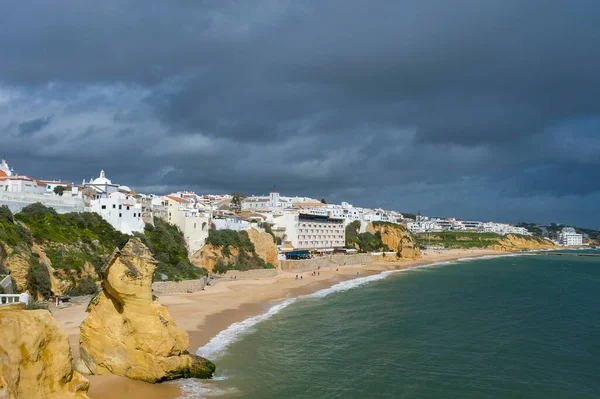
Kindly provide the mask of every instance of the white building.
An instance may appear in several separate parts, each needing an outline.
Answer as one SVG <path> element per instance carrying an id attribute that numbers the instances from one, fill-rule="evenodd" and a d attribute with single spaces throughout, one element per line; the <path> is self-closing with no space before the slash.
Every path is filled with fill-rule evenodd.
<path id="1" fill-rule="evenodd" d="M 199 250 L 205 243 L 210 225 L 211 221 L 211 214 L 210 209 L 207 210 L 203 205 L 195 202 L 195 194 L 192 196 L 190 192 L 189 199 L 181 198 L 185 196 L 176 194 L 163 197 L 162 204 L 166 210 L 167 220 L 170 223 L 177 226 L 183 234 L 187 244 L 189 252 L 192 254 Z"/>
<path id="2" fill-rule="evenodd" d="M 143 232 L 145 224 L 142 218 L 142 205 L 137 203 L 134 198 L 115 193 L 109 197 L 98 198 L 91 201 L 89 210 L 97 213 L 115 228 L 125 234 L 131 234 L 135 232 Z"/>
<path id="3" fill-rule="evenodd" d="M 104 170 L 101 170 L 99 177 L 94 179 L 90 179 L 86 184 L 85 179 L 82 184 L 87 187 L 93 188 L 96 192 L 96 199 L 101 198 L 107 198 L 113 193 L 119 191 L 119 185 L 112 183 L 112 181 L 106 177 Z"/>
<path id="4" fill-rule="evenodd" d="M 274 217 L 274 225 L 272 229 L 276 235 L 282 236 L 283 244 L 298 249 L 318 249 L 342 247 L 345 245 L 345 236 L 344 219 L 330 218 L 326 216 L 287 212 L 282 215 Z"/>
<path id="5" fill-rule="evenodd" d="M 570 227 L 564 227 L 559 235 L 559 243 L 564 246 L 579 246 L 583 245 L 583 235 L 576 233 L 575 229 Z"/>

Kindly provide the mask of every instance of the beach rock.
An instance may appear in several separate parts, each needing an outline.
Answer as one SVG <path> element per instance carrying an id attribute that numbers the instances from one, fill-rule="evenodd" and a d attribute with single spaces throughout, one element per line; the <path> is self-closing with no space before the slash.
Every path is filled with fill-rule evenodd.
<path id="1" fill-rule="evenodd" d="M 278 255 L 277 246 L 274 240 L 272 235 L 266 232 L 260 232 L 252 227 L 248 232 L 248 235 L 255 248 L 255 250 L 259 257 L 260 257 L 267 262 L 277 267 L 278 265 Z"/>
<path id="2" fill-rule="evenodd" d="M 57 322 L 47 310 L 24 310 L 22 305 L 9 306 L 5 305 L 0 307 L 0 398 L 30 399 L 35 398 L 58 399 L 81 399 L 88 398 L 87 393 L 89 382 L 80 374 L 72 369 L 72 360 L 68 338 Z"/>
<path id="3" fill-rule="evenodd" d="M 132 238 L 121 251 L 116 249 L 102 268 L 102 290 L 90 303 L 87 310 L 89 314 L 80 327 L 80 359 L 76 366 L 77 370 L 85 374 L 114 374 L 153 383 L 182 377 L 211 378 L 216 368 L 212 362 L 187 352 L 189 341 L 188 334 L 177 327 L 165 307 L 161 305 L 152 293 L 152 277 L 157 264 L 150 252 L 138 238 Z"/>
<path id="4" fill-rule="evenodd" d="M 398 259 L 417 259 L 421 258 L 421 253 L 419 248 L 411 233 L 402 226 L 389 223 L 375 223 L 367 223 L 366 231 L 376 235 L 380 235 L 381 241 L 389 247 L 390 251 L 396 252 L 398 255 Z"/>
<path id="5" fill-rule="evenodd" d="M 217 263 L 221 260 L 225 264 L 236 263 L 239 252 L 238 248 L 230 248 L 230 256 L 224 256 L 223 254 L 222 247 L 211 245 L 213 244 L 205 244 L 200 250 L 193 254 L 190 260 L 193 264 L 199 267 L 203 267 L 210 271 L 212 271 Z"/>

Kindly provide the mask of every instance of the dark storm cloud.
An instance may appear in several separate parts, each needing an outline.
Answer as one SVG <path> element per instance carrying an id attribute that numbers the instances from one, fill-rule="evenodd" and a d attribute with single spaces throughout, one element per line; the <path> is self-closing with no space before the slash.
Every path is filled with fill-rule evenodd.
<path id="1" fill-rule="evenodd" d="M 18 125 L 18 134 L 21 136 L 27 136 L 35 134 L 41 130 L 51 122 L 53 116 L 47 116 L 38 118 L 23 122 Z"/>
<path id="2" fill-rule="evenodd" d="M 596 1 L 436 0 L 414 1 L 219 1 L 180 1 L 172 3 L 149 1 L 68 2 L 60 8 L 46 2 L 0 4 L 0 127 L 4 153 L 25 173 L 81 180 L 96 175 L 101 168 L 123 184 L 159 192 L 175 190 L 268 192 L 275 183 L 282 192 L 410 211 L 484 218 L 527 218 L 529 214 L 544 221 L 575 207 L 570 220 L 594 226 L 588 212 L 600 195 L 599 171 L 600 69 L 600 3 Z"/>

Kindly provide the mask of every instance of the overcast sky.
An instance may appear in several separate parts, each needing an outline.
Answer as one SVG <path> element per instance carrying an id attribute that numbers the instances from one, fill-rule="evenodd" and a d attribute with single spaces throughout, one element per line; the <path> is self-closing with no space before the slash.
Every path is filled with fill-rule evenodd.
<path id="1" fill-rule="evenodd" d="M 0 152 L 19 173 L 39 178 L 58 178 L 79 183 L 105 170 L 108 177 L 139 192 L 164 193 L 184 189 L 205 193 L 267 194 L 275 184 L 281 195 L 301 195 L 364 206 L 483 220 L 557 222 L 598 228 L 600 219 L 600 0 L 461 0 L 361 1 L 357 0 L 79 1 L 54 1 L 0 2 Z"/>

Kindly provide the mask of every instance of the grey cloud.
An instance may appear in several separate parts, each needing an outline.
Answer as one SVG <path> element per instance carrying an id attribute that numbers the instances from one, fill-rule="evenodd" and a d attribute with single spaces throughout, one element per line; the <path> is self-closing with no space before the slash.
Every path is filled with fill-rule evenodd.
<path id="1" fill-rule="evenodd" d="M 600 119 L 600 53 L 596 50 L 600 29 L 600 2 L 589 0 L 559 1 L 473 0 L 378 1 L 354 0 L 317 1 L 184 1 L 176 3 L 109 0 L 101 3 L 81 2 L 57 9 L 46 2 L 0 4 L 0 123 L 4 152 L 22 172 L 57 176 L 78 181 L 105 169 L 114 180 L 133 186 L 174 190 L 267 192 L 275 183 L 281 191 L 397 209 L 482 218 L 535 217 L 545 220 L 576 205 L 587 211 L 600 193 L 598 123 Z M 571 219 L 591 226 L 600 221 L 575 211 Z M 45 125 L 39 115 L 55 115 Z"/>
<path id="2" fill-rule="evenodd" d="M 18 134 L 21 136 L 29 136 L 34 134 L 40 131 L 45 127 L 51 123 L 53 116 L 49 114 L 49 116 L 42 117 L 23 122 L 18 124 Z"/>

